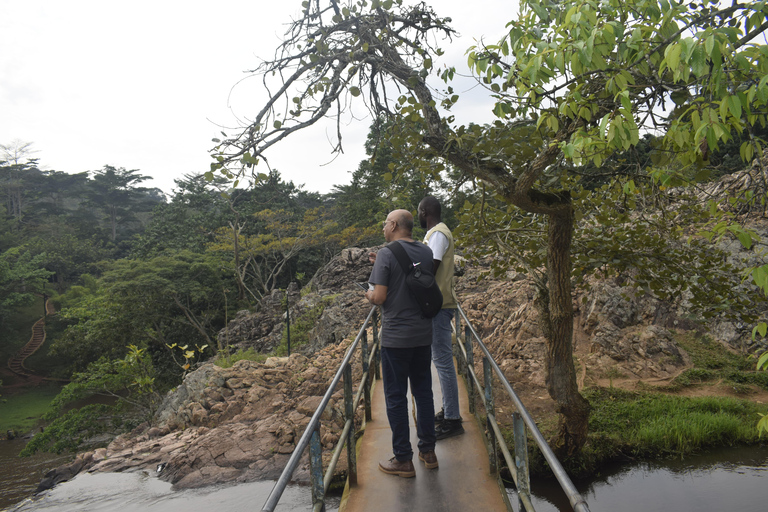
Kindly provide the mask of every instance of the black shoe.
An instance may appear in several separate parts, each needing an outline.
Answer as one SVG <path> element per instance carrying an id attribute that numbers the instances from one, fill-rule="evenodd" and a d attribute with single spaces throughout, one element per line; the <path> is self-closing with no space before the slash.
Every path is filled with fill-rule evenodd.
<path id="1" fill-rule="evenodd" d="M 440 424 L 435 426 L 436 439 L 439 440 L 459 435 L 464 433 L 464 430 L 461 419 L 454 420 L 444 419 Z"/>
<path id="2" fill-rule="evenodd" d="M 445 420 L 444 409 L 441 409 L 435 416 L 435 424 L 436 426 L 441 423 Z"/>

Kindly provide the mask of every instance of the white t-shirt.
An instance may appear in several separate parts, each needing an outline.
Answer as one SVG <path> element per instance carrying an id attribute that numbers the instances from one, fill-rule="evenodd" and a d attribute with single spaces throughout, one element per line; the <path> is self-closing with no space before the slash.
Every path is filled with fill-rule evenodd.
<path id="1" fill-rule="evenodd" d="M 427 242 L 427 244 L 433 252 L 433 259 L 435 260 L 442 261 L 443 257 L 449 246 L 449 242 L 445 234 L 439 231 L 434 231 Z"/>

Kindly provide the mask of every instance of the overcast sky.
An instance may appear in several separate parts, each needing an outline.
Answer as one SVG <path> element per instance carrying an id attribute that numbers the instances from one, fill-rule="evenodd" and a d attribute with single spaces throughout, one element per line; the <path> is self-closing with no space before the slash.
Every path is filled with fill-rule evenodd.
<path id="1" fill-rule="evenodd" d="M 261 60 L 272 57 L 289 20 L 299 12 L 302 0 L 219 0 L 215 3 L 166 0 L 0 0 L 0 145 L 18 140 L 32 143 L 42 169 L 70 172 L 95 171 L 106 165 L 136 169 L 154 179 L 144 183 L 171 192 L 174 179 L 207 171 L 211 160 L 208 152 L 223 127 L 236 126 L 235 116 L 247 119 L 260 105 L 259 79 L 244 80 L 246 70 L 255 68 Z M 269 150 L 268 157 L 281 176 L 312 191 L 329 192 L 334 185 L 350 183 L 351 173 L 365 156 L 362 147 L 371 120 L 358 120 L 343 132 L 345 153 L 331 162 L 329 137 L 334 136 L 333 126 L 315 126 L 292 136 Z M 497 0 L 432 0 L 438 15 L 451 17 L 462 37 L 443 45 L 460 71 L 466 70 L 464 51 L 482 36 L 494 42 L 516 11 L 516 2 Z M 472 113 L 472 120 L 489 120 L 486 113 Z M 364 109 L 359 105 L 355 112 L 364 115 Z"/>

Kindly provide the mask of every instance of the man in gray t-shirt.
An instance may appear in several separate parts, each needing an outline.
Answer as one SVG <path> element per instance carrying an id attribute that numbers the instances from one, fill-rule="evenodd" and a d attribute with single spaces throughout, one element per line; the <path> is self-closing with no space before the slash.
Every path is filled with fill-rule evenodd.
<path id="1" fill-rule="evenodd" d="M 405 280 L 405 274 L 391 250 L 385 247 L 376 254 L 370 253 L 374 266 L 369 281 L 375 288 L 366 292 L 366 297 L 371 303 L 382 306 L 381 366 L 388 419 L 392 431 L 393 459 L 379 462 L 379 469 L 385 473 L 406 477 L 415 477 L 415 469 L 412 462 L 413 453 L 410 441 L 407 392 L 409 383 L 416 405 L 419 457 L 429 469 L 438 468 L 438 463 L 434 451 L 436 439 L 435 432 L 431 369 L 432 320 L 422 316 L 420 308 L 408 289 Z M 433 263 L 433 254 L 429 247 L 412 239 L 413 215 L 406 210 L 395 210 L 389 214 L 383 226 L 386 242 L 401 244 L 413 263 L 431 271 Z"/>

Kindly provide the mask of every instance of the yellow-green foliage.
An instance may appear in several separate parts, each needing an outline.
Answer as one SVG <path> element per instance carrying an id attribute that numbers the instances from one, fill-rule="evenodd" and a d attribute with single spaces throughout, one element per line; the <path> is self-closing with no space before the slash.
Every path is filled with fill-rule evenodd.
<path id="1" fill-rule="evenodd" d="M 252 347 L 245 350 L 240 349 L 233 354 L 229 354 L 228 350 L 220 351 L 213 362 L 218 366 L 224 368 L 231 368 L 237 361 L 244 360 L 262 362 L 268 357 L 266 354 L 259 353 Z"/>

